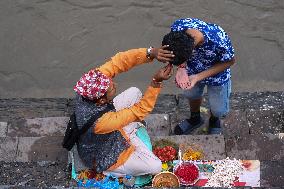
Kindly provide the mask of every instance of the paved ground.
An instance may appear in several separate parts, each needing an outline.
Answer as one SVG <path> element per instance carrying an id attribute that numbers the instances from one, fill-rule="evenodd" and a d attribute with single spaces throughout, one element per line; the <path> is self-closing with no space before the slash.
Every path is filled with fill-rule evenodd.
<path id="1" fill-rule="evenodd" d="M 284 160 L 284 140 L 280 137 L 279 133 L 284 133 L 284 92 L 267 92 L 265 93 L 241 93 L 233 94 L 231 100 L 232 110 L 228 116 L 223 120 L 224 124 L 224 135 L 217 136 L 213 136 L 206 135 L 206 124 L 194 131 L 194 135 L 182 136 L 172 136 L 172 130 L 176 123 L 189 115 L 189 110 L 185 100 L 182 96 L 168 95 L 161 95 L 152 114 L 147 117 L 146 120 L 150 126 L 149 131 L 153 141 L 162 138 L 166 138 L 181 143 L 189 142 L 201 145 L 206 155 L 205 159 L 221 159 L 227 157 L 245 159 L 259 159 L 261 162 L 261 186 L 270 187 L 279 187 L 284 185 Z M 68 120 L 68 116 L 72 110 L 73 104 L 72 99 L 0 99 L 0 185 L 4 185 L 44 187 L 61 186 L 73 186 L 69 181 L 69 173 L 67 163 L 67 152 L 63 150 L 60 145 L 64 131 L 64 126 Z M 208 116 L 207 104 L 205 100 L 202 116 L 206 119 Z"/>

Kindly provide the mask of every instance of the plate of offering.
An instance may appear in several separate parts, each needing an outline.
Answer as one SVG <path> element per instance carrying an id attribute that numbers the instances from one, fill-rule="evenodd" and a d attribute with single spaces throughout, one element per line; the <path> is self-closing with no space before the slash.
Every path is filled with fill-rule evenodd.
<path id="1" fill-rule="evenodd" d="M 199 177 L 199 171 L 198 167 L 194 164 L 190 162 L 182 162 L 178 164 L 174 167 L 174 173 L 178 178 L 180 182 L 181 185 L 188 186 L 193 185 L 198 181 Z"/>
<path id="2" fill-rule="evenodd" d="M 152 181 L 152 187 L 159 188 L 166 188 L 164 187 L 171 188 L 175 188 L 180 186 L 179 180 L 177 176 L 173 173 L 166 171 L 164 172 L 162 172 L 156 175 L 155 176 Z"/>

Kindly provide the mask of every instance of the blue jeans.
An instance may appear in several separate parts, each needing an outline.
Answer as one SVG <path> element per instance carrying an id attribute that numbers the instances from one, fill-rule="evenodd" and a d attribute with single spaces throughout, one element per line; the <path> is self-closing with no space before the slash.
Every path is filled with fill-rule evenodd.
<path id="1" fill-rule="evenodd" d="M 229 111 L 229 99 L 231 91 L 231 80 L 230 80 L 222 86 L 212 86 L 204 84 L 198 83 L 191 89 L 184 92 L 184 96 L 190 100 L 194 100 L 199 99 L 202 97 L 205 85 L 207 86 L 208 97 L 210 109 L 212 114 L 216 117 L 224 117 Z"/>

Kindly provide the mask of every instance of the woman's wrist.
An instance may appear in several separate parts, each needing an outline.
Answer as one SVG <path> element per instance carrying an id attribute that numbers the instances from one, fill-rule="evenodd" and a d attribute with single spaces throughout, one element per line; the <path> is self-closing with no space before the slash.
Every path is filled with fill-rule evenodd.
<path id="1" fill-rule="evenodd" d="M 162 81 L 157 81 L 154 77 L 151 82 L 151 86 L 155 88 L 161 88 L 162 86 Z"/>
<path id="2" fill-rule="evenodd" d="M 146 57 L 149 59 L 153 60 L 155 57 L 155 48 L 151 46 L 148 48 L 147 47 L 146 53 Z"/>

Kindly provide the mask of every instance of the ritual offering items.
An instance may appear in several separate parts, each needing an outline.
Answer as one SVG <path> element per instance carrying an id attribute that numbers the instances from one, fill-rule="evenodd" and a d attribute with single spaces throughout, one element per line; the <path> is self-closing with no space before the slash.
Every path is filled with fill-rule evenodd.
<path id="1" fill-rule="evenodd" d="M 198 181 L 199 176 L 199 172 L 198 167 L 194 164 L 190 162 L 183 162 L 178 164 L 177 164 L 174 169 L 174 174 L 179 178 L 180 184 L 187 186 L 192 185 L 196 182 Z"/>
<path id="2" fill-rule="evenodd" d="M 177 156 L 177 152 L 173 147 L 169 146 L 166 146 L 162 148 L 158 147 L 154 149 L 153 153 L 163 162 L 173 161 L 176 157 Z"/>
<path id="3" fill-rule="evenodd" d="M 163 162 L 167 162 L 175 160 L 177 156 L 177 152 L 178 146 L 177 144 L 168 140 L 161 139 L 163 140 L 156 141 L 154 144 L 153 153 Z"/>
<path id="4" fill-rule="evenodd" d="M 226 158 L 226 159 L 218 161 L 217 163 L 212 166 L 214 166 L 214 170 L 212 174 L 208 179 L 208 181 L 205 186 L 208 187 L 231 187 L 233 186 L 233 182 L 239 177 L 244 170 L 244 168 L 242 165 L 241 161 L 235 159 L 231 160 L 228 158 Z"/>
<path id="5" fill-rule="evenodd" d="M 179 187 L 180 185 L 179 180 L 176 175 L 170 172 L 162 172 L 158 174 L 153 178 L 152 185 L 152 187 L 162 188 L 166 187 L 171 188 Z"/>
<path id="6" fill-rule="evenodd" d="M 180 147 L 182 154 L 182 159 L 183 161 L 196 160 L 200 160 L 204 158 L 204 154 L 202 148 L 195 144 L 186 145 L 184 144 L 185 145 L 180 145 Z"/>

